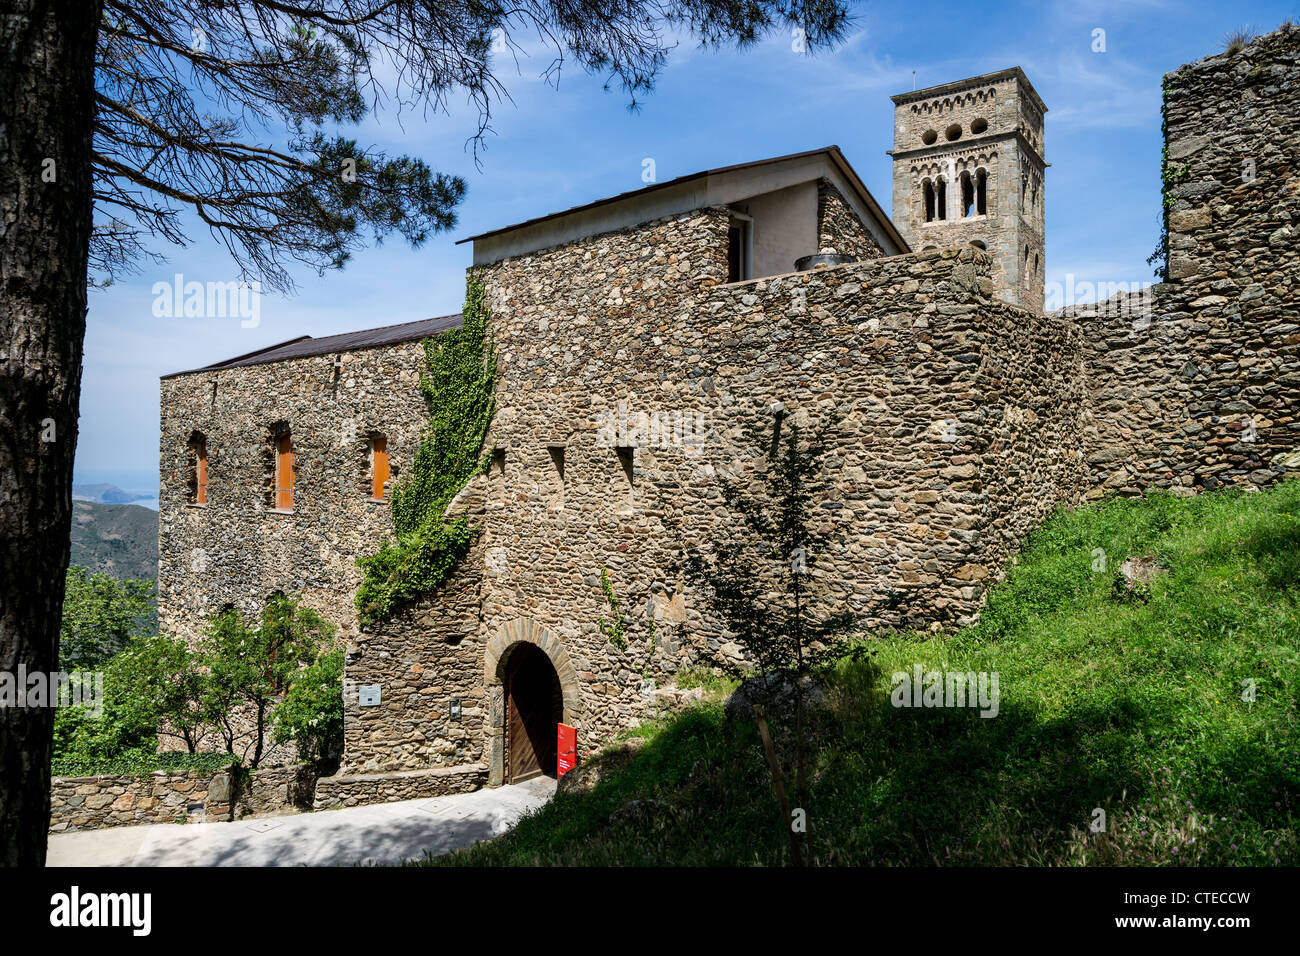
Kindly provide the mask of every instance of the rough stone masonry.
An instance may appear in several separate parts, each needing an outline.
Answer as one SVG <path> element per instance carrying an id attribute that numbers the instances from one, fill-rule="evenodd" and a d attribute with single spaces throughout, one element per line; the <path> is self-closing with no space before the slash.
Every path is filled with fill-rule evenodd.
<path id="1" fill-rule="evenodd" d="M 376 448 L 385 448 L 399 481 L 427 417 L 418 388 L 422 337 L 450 326 L 443 320 L 297 343 L 162 380 L 159 626 L 192 638 L 226 605 L 254 614 L 274 592 L 296 593 L 338 625 L 348 644 L 345 754 L 339 775 L 319 781 L 317 807 L 455 792 L 503 782 L 510 774 L 510 666 L 523 644 L 541 649 L 556 679 L 556 717 L 578 728 L 579 754 L 657 707 L 661 686 L 684 665 L 737 661 L 740 649 L 672 569 L 680 552 L 733 533 L 719 507 L 717 475 L 752 475 L 764 456 L 742 440 L 746 424 L 770 427 L 775 402 L 798 424 L 837 419 L 824 521 L 844 532 L 842 549 L 818 562 L 821 583 L 869 624 L 917 627 L 969 624 L 1021 538 L 1057 506 L 1100 494 L 1269 484 L 1297 468 L 1300 328 L 1295 319 L 1300 191 L 1300 116 L 1295 109 L 1300 33 L 1288 29 L 1166 77 L 1170 272 L 1146 311 L 1078 307 L 1044 315 L 1040 287 L 1024 291 L 1041 243 L 1042 201 L 1003 205 L 998 182 L 1042 173 L 1042 106 L 1018 70 L 900 97 L 907 132 L 975 135 L 983 97 L 1019 89 L 1017 106 L 987 117 L 991 140 L 961 160 L 972 173 L 987 148 L 1015 161 L 988 171 L 986 204 L 956 244 L 910 252 L 902 236 L 925 230 L 923 196 L 906 198 L 914 223 L 899 233 L 834 149 L 720 170 L 487 235 L 474 252 L 490 298 L 499 359 L 491 468 L 456 500 L 481 531 L 468 556 L 444 585 L 383 625 L 362 632 L 353 606 L 360 558 L 393 531 L 386 500 L 372 486 Z M 746 242 L 768 251 L 849 256 L 857 261 L 801 272 L 746 276 Z M 599 579 L 603 568 L 629 617 L 629 647 L 613 647 L 596 624 L 609 610 Z M 293 507 L 277 507 L 277 448 L 292 436 Z M 911 154 L 895 188 L 923 189 L 922 164 Z M 206 454 L 206 504 L 195 501 L 196 447 Z M 987 251 L 970 243 L 973 228 L 994 239 Z M 653 655 L 646 639 L 649 618 L 658 626 Z M 960 223 L 946 222 L 924 234 L 947 235 Z M 1022 112 L 1034 123 L 1007 127 Z"/>

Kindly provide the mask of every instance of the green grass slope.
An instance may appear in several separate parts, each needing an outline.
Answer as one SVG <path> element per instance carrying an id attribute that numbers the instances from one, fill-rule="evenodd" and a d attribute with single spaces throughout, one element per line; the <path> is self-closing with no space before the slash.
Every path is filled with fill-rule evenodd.
<path id="1" fill-rule="evenodd" d="M 874 659 L 842 662 L 827 679 L 827 703 L 814 720 L 813 784 L 806 808 L 818 863 L 826 865 L 1294 865 L 1300 861 L 1297 833 L 1300 793 L 1300 480 L 1263 493 L 1115 500 L 1056 515 L 1032 536 L 1006 581 L 992 590 L 980 625 L 956 634 L 873 634 Z M 599 783 L 584 792 L 562 793 L 501 838 L 435 861 L 442 864 L 780 865 L 788 861 L 785 833 L 752 720 L 728 722 L 716 701 L 633 732 L 642 739 L 635 751 L 607 751 Z M 889 675 L 917 664 L 928 670 L 995 671 L 999 674 L 999 715 L 985 719 L 972 709 L 892 707 Z M 1142 597 L 1125 597 L 1115 588 L 1116 570 L 1125 557 L 1150 554 L 1167 569 Z M 1098 807 L 1106 812 L 1105 831 L 1092 832 Z M 1105 571 L 1093 570 L 1098 547 L 1105 553 Z"/>

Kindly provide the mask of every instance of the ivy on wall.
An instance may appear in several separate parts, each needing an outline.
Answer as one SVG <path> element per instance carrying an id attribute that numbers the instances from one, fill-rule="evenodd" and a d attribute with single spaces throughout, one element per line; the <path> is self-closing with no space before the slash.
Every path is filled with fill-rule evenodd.
<path id="1" fill-rule="evenodd" d="M 1172 162 L 1169 157 L 1168 146 L 1168 100 L 1182 71 L 1172 80 L 1167 77 L 1162 81 L 1161 134 L 1162 141 L 1161 170 L 1162 196 L 1160 233 L 1156 248 L 1146 261 L 1154 267 L 1155 275 L 1163 282 L 1168 281 L 1169 253 L 1169 235 L 1168 230 L 1170 210 L 1175 201 L 1172 192 L 1173 187 L 1190 178 L 1190 164 Z"/>
<path id="2" fill-rule="evenodd" d="M 364 574 L 355 601 L 363 628 L 390 618 L 399 608 L 442 584 L 468 550 L 474 531 L 465 515 L 447 517 L 447 506 L 474 476 L 485 471 L 491 456 L 482 449 L 495 409 L 496 352 L 490 329 L 490 312 L 481 275 L 474 269 L 468 275 L 462 327 L 425 340 L 427 371 L 419 385 L 430 407 L 430 420 L 417 448 L 409 474 L 393 489 L 391 505 L 396 540 L 384 542 L 374 555 L 357 560 Z"/>

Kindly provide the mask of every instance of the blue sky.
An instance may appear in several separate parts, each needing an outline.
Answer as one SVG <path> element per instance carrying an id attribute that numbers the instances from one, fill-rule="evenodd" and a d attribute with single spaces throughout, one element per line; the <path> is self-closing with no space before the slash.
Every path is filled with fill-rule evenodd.
<path id="1" fill-rule="evenodd" d="M 792 53 L 789 35 L 775 36 L 747 52 L 702 52 L 684 38 L 640 112 L 630 113 L 624 95 L 602 91 L 602 79 L 566 69 L 557 89 L 539 79 L 551 56 L 504 62 L 499 72 L 514 101 L 497 106 L 479 169 L 466 147 L 476 114 L 454 103 L 449 115 L 380 112 L 346 134 L 395 154 L 419 155 L 437 171 L 461 174 L 469 185 L 457 228 L 412 251 L 397 237 L 355 255 L 345 270 L 320 277 L 302 268 L 293 297 L 261 296 L 259 325 L 245 329 L 238 318 L 156 318 L 151 286 L 178 273 L 201 283 L 239 278 L 223 247 L 196 226 L 189 248 L 155 246 L 170 259 L 90 295 L 76 478 L 79 482 L 111 481 L 129 490 L 157 491 L 159 375 L 213 362 L 304 334 L 317 336 L 446 314 L 459 309 L 471 250 L 459 238 L 642 186 L 642 160 L 654 158 L 658 181 L 715 167 L 837 143 L 886 211 L 891 205 L 892 94 L 918 89 L 1019 64 L 1048 105 L 1046 140 L 1047 280 L 1149 281 L 1146 259 L 1156 242 L 1159 209 L 1160 85 L 1162 74 L 1222 49 L 1224 33 L 1244 26 L 1268 33 L 1289 17 L 1300 20 L 1300 0 L 1227 4 L 1136 0 L 1085 2 L 959 4 L 936 8 L 878 1 L 857 6 L 854 33 L 842 48 L 812 57 Z M 1092 52 L 1096 29 L 1105 30 L 1105 52 Z"/>

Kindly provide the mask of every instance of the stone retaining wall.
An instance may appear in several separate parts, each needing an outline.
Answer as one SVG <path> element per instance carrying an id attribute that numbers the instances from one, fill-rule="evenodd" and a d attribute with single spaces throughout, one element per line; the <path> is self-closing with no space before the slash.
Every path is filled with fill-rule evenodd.
<path id="1" fill-rule="evenodd" d="M 256 770 L 243 772 L 239 775 L 234 813 L 235 818 L 295 813 L 312 808 L 317 775 L 313 767 L 307 763 L 274 767 L 262 767 Z"/>
<path id="2" fill-rule="evenodd" d="M 313 807 L 316 774 L 310 765 L 299 764 L 244 771 L 234 765 L 216 772 L 191 770 L 68 778 L 54 777 L 51 782 L 51 832 L 176 822 L 222 822 L 245 817 L 297 812 Z"/>
<path id="3" fill-rule="evenodd" d="M 487 782 L 487 767 L 481 763 L 466 766 L 358 775 L 339 775 L 321 778 L 317 784 L 314 809 L 323 810 L 471 792 L 480 788 Z"/>
<path id="4" fill-rule="evenodd" d="M 146 775 L 113 775 L 67 778 L 54 777 L 51 782 L 51 832 L 175 822 L 179 819 L 196 822 L 213 822 L 231 819 L 232 769 L 216 771 L 160 771 Z"/>

